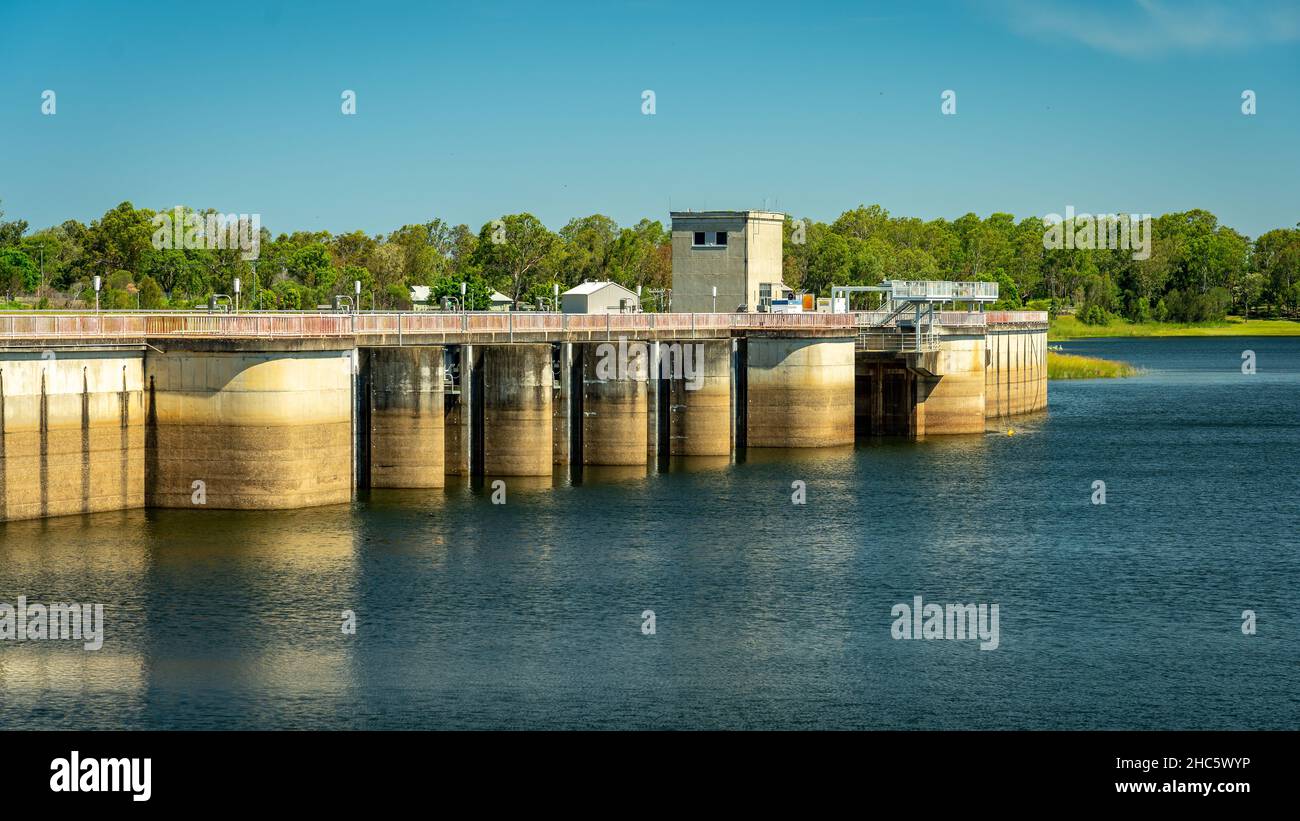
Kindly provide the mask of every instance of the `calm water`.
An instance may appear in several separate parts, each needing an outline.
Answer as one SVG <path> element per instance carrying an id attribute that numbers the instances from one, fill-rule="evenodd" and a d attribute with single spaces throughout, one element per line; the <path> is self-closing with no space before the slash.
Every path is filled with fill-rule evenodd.
<path id="1" fill-rule="evenodd" d="M 427 728 L 502 727 L 1243 728 L 1300 726 L 1300 536 L 1300 338 L 1102 340 L 1065 344 L 1066 350 L 1127 359 L 1148 372 L 1130 380 L 1051 383 L 1051 410 L 982 436 L 880 443 L 829 453 L 753 452 L 736 465 L 693 465 L 655 476 L 609 474 L 550 489 L 510 479 L 506 506 L 492 506 L 489 491 L 459 486 L 436 492 L 374 492 L 354 505 L 292 512 L 137 511 L 0 525 L 0 600 L 104 602 L 108 637 L 98 653 L 71 642 L 0 642 L 0 728 Z M 999 603 L 1000 648 L 983 652 L 971 641 L 895 641 L 889 610 L 919 594 L 934 603 Z M 1258 613 L 1258 636 L 1242 635 L 1241 612 Z M 1244 349 L 1256 351 L 1259 374 L 1239 372 Z M 807 505 L 790 504 L 794 480 L 807 482 Z M 339 630 L 345 608 L 357 613 L 357 635 Z M 656 635 L 640 632 L 644 609 L 656 611 Z M 1096 479 L 1106 482 L 1107 505 L 1090 504 Z"/>

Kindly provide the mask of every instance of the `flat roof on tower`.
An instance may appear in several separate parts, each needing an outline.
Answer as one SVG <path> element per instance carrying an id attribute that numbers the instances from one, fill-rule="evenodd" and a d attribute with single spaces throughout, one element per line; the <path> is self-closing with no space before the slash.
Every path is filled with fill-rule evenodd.
<path id="1" fill-rule="evenodd" d="M 681 217 L 714 217 L 733 218 L 737 217 L 784 220 L 787 215 L 781 212 L 761 210 L 717 210 L 695 211 L 685 210 L 687 211 L 670 211 L 670 217 L 674 218 Z"/>

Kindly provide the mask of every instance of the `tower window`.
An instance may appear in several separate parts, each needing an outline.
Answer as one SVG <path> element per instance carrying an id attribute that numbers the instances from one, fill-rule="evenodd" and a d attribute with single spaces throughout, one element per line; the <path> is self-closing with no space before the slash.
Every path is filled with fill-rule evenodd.
<path id="1" fill-rule="evenodd" d="M 726 231 L 712 232 L 707 232 L 697 231 L 693 233 L 693 247 L 710 247 L 727 246 L 728 234 Z"/>

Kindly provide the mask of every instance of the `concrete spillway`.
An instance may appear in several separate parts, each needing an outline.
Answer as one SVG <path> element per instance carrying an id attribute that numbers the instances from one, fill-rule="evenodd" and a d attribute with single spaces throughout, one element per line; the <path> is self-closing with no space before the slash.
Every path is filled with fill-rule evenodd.
<path id="1" fill-rule="evenodd" d="M 534 477 L 549 483 L 554 469 L 662 470 L 673 455 L 728 460 L 736 449 L 836 447 L 852 444 L 855 435 L 923 436 L 983 433 L 988 420 L 1043 409 L 1047 401 L 1045 319 L 1002 313 L 998 322 L 962 322 L 941 330 L 923 350 L 874 350 L 846 332 L 837 316 L 824 329 L 810 319 L 778 334 L 761 326 L 784 327 L 782 317 L 749 320 L 759 329 L 736 332 L 729 317 L 629 319 L 654 332 L 619 338 L 611 321 L 572 321 L 573 329 L 531 331 L 526 316 L 477 337 L 469 330 L 421 339 L 383 332 L 368 346 L 357 337 L 169 338 L 46 349 L 39 344 L 0 346 L 0 518 L 7 520 L 139 507 L 273 509 L 349 502 L 358 488 L 439 488 L 453 475 Z"/>

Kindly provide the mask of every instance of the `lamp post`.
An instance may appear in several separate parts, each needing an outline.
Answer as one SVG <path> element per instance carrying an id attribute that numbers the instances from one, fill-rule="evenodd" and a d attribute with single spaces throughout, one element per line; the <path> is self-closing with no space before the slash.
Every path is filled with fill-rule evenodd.
<path id="1" fill-rule="evenodd" d="M 360 280 L 354 280 L 354 292 L 355 296 L 354 305 L 354 310 L 359 310 L 360 306 L 361 284 Z M 372 312 L 374 308 L 373 297 L 372 297 Z"/>
<path id="2" fill-rule="evenodd" d="M 560 308 L 559 291 L 559 284 L 554 282 L 553 287 L 554 300 L 553 298 L 553 308 L 555 312 L 559 312 Z"/>
<path id="3" fill-rule="evenodd" d="M 95 275 L 93 278 L 93 286 L 95 293 L 96 308 L 95 309 L 97 314 L 99 311 L 99 293 L 101 288 L 102 280 L 100 275 Z"/>
<path id="4" fill-rule="evenodd" d="M 236 276 L 233 280 L 234 308 L 235 313 L 238 313 L 239 307 L 239 298 L 241 291 L 241 280 Z"/>
<path id="5" fill-rule="evenodd" d="M 465 281 L 460 282 L 461 306 L 462 311 L 467 311 L 466 303 L 467 285 Z"/>
<path id="6" fill-rule="evenodd" d="M 716 285 L 712 287 L 712 312 L 716 314 L 716 308 L 717 290 Z"/>

